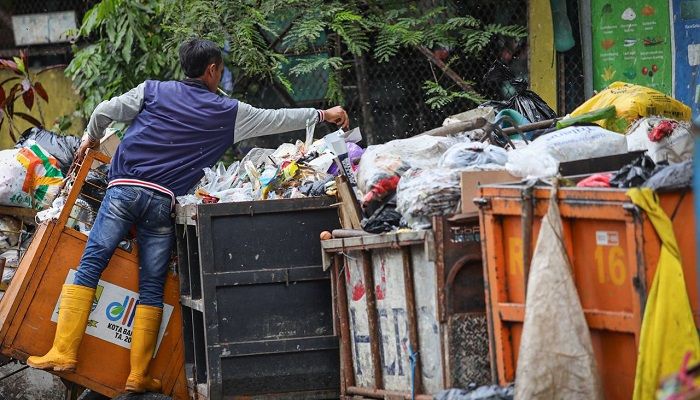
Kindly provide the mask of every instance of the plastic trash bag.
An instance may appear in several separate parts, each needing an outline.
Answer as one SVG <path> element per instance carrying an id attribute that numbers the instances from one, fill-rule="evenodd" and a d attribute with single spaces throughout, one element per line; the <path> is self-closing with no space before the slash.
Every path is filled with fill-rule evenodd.
<path id="1" fill-rule="evenodd" d="M 413 229 L 428 229 L 432 226 L 431 217 L 441 215 L 453 214 L 456 210 L 461 197 L 460 178 L 460 171 L 447 168 L 434 168 L 432 169 L 412 169 L 405 173 L 399 182 L 397 190 L 397 211 L 400 212 L 406 225 Z"/>
<path id="2" fill-rule="evenodd" d="M 604 399 L 595 360 L 589 331 L 572 275 L 571 267 L 563 240 L 564 234 L 557 199 L 557 188 L 552 188 L 547 214 L 543 218 L 529 272 L 525 303 L 525 316 L 516 370 L 515 400 L 544 399 L 595 400 Z"/>
<path id="3" fill-rule="evenodd" d="M 24 132 L 19 140 L 14 147 L 19 148 L 26 147 L 28 142 L 32 140 L 39 145 L 58 161 L 58 166 L 61 171 L 65 175 L 73 162 L 75 154 L 80 146 L 80 138 L 68 135 L 64 136 L 42 129 L 34 127 L 29 129 Z"/>
<path id="4" fill-rule="evenodd" d="M 684 273 L 681 263 L 681 255 L 674 232 L 672 222 L 661 207 L 657 195 L 649 188 L 635 189 L 626 192 L 633 203 L 645 211 L 662 243 L 658 264 L 647 299 L 642 322 L 636 370 L 634 396 L 634 400 L 651 400 L 656 398 L 655 394 L 661 379 L 677 371 L 688 351 L 691 355 L 690 366 L 700 360 L 700 341 L 694 320 L 684 278 Z"/>
<path id="5" fill-rule="evenodd" d="M 563 129 L 540 137 L 525 147 L 508 152 L 508 161 L 505 166 L 510 174 L 520 177 L 549 177 L 557 175 L 560 162 L 565 162 L 626 153 L 628 148 L 625 136 L 594 126 L 577 126 Z"/>
<path id="6" fill-rule="evenodd" d="M 656 165 L 649 156 L 643 155 L 627 165 L 623 167 L 616 173 L 614 173 L 610 180 L 610 187 L 624 188 L 639 187 L 650 178 L 656 167 Z"/>
<path id="7" fill-rule="evenodd" d="M 25 147 L 0 151 L 0 205 L 15 206 L 30 208 L 41 209 L 49 205 L 58 193 L 64 176 L 58 167 L 58 161 L 39 145 L 28 139 Z"/>
<path id="8" fill-rule="evenodd" d="M 493 86 L 500 86 L 505 82 L 509 82 L 515 90 L 516 94 L 506 101 L 490 101 L 482 105 L 482 107 L 493 107 L 497 112 L 506 109 L 512 109 L 516 111 L 526 118 L 529 122 L 535 122 L 557 118 L 556 113 L 551 108 L 541 97 L 534 92 L 528 89 L 528 82 L 524 79 L 515 77 L 515 76 L 508 66 L 499 61 L 495 61 L 484 77 L 485 82 Z"/>
<path id="9" fill-rule="evenodd" d="M 426 169 L 436 167 L 442 154 L 451 146 L 461 141 L 468 140 L 464 138 L 426 136 L 428 135 L 395 140 L 379 145 L 369 146 L 365 151 L 359 163 L 356 177 L 359 190 L 364 193 L 363 204 L 366 208 L 371 202 L 380 202 L 383 198 L 395 193 L 399 178 L 410 168 Z"/>
<path id="10" fill-rule="evenodd" d="M 610 181 L 613 175 L 614 174 L 608 173 L 601 173 L 597 174 L 594 174 L 580 181 L 576 185 L 576 187 L 582 187 L 603 188 L 610 187 Z"/>
<path id="11" fill-rule="evenodd" d="M 651 158 L 655 162 L 667 161 L 670 163 L 680 163 L 693 157 L 694 147 L 694 141 L 693 136 L 690 131 L 690 125 L 686 122 L 679 122 L 657 117 L 650 117 L 637 120 L 630 128 L 626 136 L 627 141 L 628 151 L 642 151 L 646 150 Z M 654 135 L 656 129 L 664 125 L 669 125 L 673 127 L 671 134 L 651 137 L 650 136 Z"/>
<path id="12" fill-rule="evenodd" d="M 392 195 L 384 201 L 384 203 L 376 209 L 372 215 L 366 218 L 361 221 L 361 227 L 367 232 L 377 234 L 392 231 L 400 227 L 402 215 L 396 210 L 397 205 L 396 200 L 396 195 Z"/>
<path id="13" fill-rule="evenodd" d="M 598 121 L 598 124 L 607 129 L 618 132 L 625 132 L 634 121 L 641 117 L 660 116 L 687 122 L 691 117 L 691 109 L 683 103 L 656 90 L 647 87 L 621 82 L 614 82 L 573 111 L 570 116 L 574 117 L 613 105 L 616 109 L 616 117 Z"/>
<path id="14" fill-rule="evenodd" d="M 693 179 L 693 159 L 681 163 L 664 166 L 660 168 L 656 168 L 650 178 L 643 183 L 642 187 L 647 187 L 656 190 L 667 190 L 689 188 L 691 187 Z"/>
<path id="15" fill-rule="evenodd" d="M 505 165 L 508 159 L 507 151 L 501 147 L 479 142 L 472 142 L 470 143 L 459 143 L 449 148 L 441 157 L 438 163 L 438 167 L 462 169 L 475 166 L 495 166 L 500 167 Z"/>

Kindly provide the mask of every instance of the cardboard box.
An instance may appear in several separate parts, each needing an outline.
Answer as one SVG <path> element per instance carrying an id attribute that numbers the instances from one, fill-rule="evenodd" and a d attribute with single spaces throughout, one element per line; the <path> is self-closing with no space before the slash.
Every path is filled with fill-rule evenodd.
<path id="1" fill-rule="evenodd" d="M 122 139 L 123 135 L 123 131 L 119 129 L 107 128 L 103 137 L 100 142 L 100 151 L 111 158 L 113 157 Z"/>
<path id="2" fill-rule="evenodd" d="M 515 182 L 519 182 L 521 179 L 510 174 L 506 171 L 470 171 L 461 173 L 461 213 L 469 213 L 478 211 L 478 207 L 473 202 L 473 200 L 477 195 L 478 186 L 483 185 L 496 183 Z"/>

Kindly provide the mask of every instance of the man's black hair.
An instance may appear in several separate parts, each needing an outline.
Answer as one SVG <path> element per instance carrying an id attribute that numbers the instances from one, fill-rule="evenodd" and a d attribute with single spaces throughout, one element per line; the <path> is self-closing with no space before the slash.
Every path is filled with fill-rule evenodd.
<path id="1" fill-rule="evenodd" d="M 211 64 L 215 64 L 219 65 L 223 60 L 221 51 L 218 45 L 211 41 L 195 38 L 183 42 L 179 49 L 180 62 L 185 75 L 190 78 L 196 78 L 202 76 L 207 66 Z"/>

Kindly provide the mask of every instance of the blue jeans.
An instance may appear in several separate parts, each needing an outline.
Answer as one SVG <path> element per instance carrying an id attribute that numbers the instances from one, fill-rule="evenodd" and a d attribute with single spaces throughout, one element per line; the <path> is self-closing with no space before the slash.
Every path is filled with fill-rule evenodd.
<path id="1" fill-rule="evenodd" d="M 162 308 L 164 285 L 174 239 L 174 222 L 172 216 L 171 198 L 157 191 L 137 186 L 120 185 L 108 188 L 91 231 L 73 283 L 92 288 L 96 288 L 101 275 L 121 240 L 125 237 L 132 225 L 136 227 L 139 256 L 139 303 Z"/>

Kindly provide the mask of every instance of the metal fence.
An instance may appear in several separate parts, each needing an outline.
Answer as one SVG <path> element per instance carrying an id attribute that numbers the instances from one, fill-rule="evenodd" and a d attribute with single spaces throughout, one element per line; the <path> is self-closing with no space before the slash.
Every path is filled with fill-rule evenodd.
<path id="1" fill-rule="evenodd" d="M 567 0 L 567 9 L 570 22 L 571 20 L 572 33 L 575 41 L 575 45 L 572 49 L 565 53 L 560 53 L 558 58 L 559 72 L 558 92 L 559 94 L 559 110 L 557 110 L 560 115 L 564 115 L 571 112 L 585 100 L 584 82 L 585 82 L 584 74 L 581 25 L 578 23 L 579 19 L 579 9 L 580 5 L 578 0 Z"/>
<path id="2" fill-rule="evenodd" d="M 349 54 L 341 53 L 347 67 L 343 72 L 342 77 L 345 106 L 354 125 L 358 125 L 374 139 L 369 142 L 381 143 L 397 138 L 409 137 L 440 125 L 446 117 L 475 107 L 479 104 L 461 98 L 439 109 L 432 109 L 426 102 L 427 98 L 423 87 L 426 81 L 437 79 L 445 87 L 459 88 L 444 73 L 416 49 L 405 49 L 389 62 L 379 62 L 369 55 L 360 60 Z M 464 80 L 472 83 L 477 92 L 487 99 L 494 99 L 495 90 L 486 86 L 483 77 L 494 61 L 498 60 L 505 63 L 519 76 L 527 77 L 528 66 L 527 53 L 527 38 L 519 40 L 506 40 L 498 37 L 479 55 L 470 57 L 455 49 L 439 49 L 436 54 L 450 60 L 449 67 Z M 314 100 L 302 95 L 303 101 L 294 101 L 299 92 L 288 98 L 272 85 L 252 84 L 253 93 L 247 88 L 242 89 L 248 99 L 266 107 L 278 107 L 292 105 L 324 108 L 330 105 L 322 98 L 326 91 L 328 78 L 327 72 L 319 71 L 294 86 L 305 95 L 312 94 L 319 96 Z M 518 25 L 527 27 L 528 0 L 468 0 L 451 2 L 456 15 L 472 15 L 487 24 Z M 250 147 L 270 145 L 272 139 L 261 139 L 239 145 L 241 153 Z M 300 138 L 301 132 L 288 135 L 285 139 Z M 368 89 L 364 97 L 361 92 L 363 85 Z"/>

